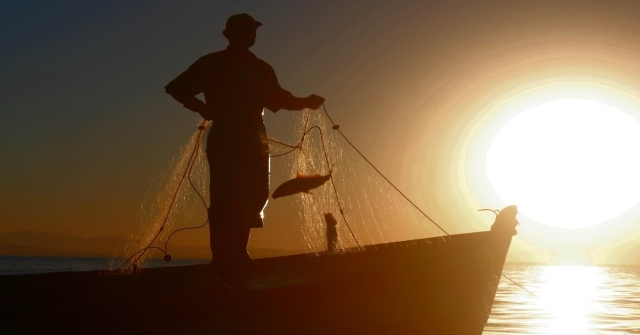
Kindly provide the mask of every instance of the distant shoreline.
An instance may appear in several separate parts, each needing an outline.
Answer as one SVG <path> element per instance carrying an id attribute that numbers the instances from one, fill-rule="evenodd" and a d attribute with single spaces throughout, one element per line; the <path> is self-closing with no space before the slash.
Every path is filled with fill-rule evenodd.
<path id="1" fill-rule="evenodd" d="M 102 257 L 109 258 L 113 257 L 116 252 L 128 244 L 128 240 L 122 237 L 106 236 L 87 238 L 78 237 L 73 235 L 60 233 L 23 231 L 0 233 L 0 256 L 22 256 L 45 257 L 81 257 L 98 258 Z M 169 244 L 169 251 L 173 258 L 186 259 L 207 259 L 211 257 L 209 246 L 202 246 Z M 249 246 L 249 252 L 253 258 L 261 258 L 281 256 L 302 253 L 302 250 L 289 250 L 253 247 Z M 150 250 L 151 258 L 161 258 L 165 256 L 156 251 Z"/>

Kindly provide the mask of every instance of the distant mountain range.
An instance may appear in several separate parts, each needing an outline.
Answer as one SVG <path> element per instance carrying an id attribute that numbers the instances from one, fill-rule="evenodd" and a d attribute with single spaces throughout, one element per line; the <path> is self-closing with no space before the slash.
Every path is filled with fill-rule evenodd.
<path id="1" fill-rule="evenodd" d="M 126 245 L 127 239 L 114 236 L 107 236 L 88 238 L 84 238 L 62 233 L 23 231 L 0 233 L 0 256 L 64 256 L 87 257 L 112 257 L 115 251 Z M 170 252 L 174 258 L 211 258 L 209 246 L 194 246 L 174 244 L 169 245 Z M 299 253 L 295 251 L 249 247 L 249 252 L 253 258 L 273 257 Z M 162 257 L 157 251 L 153 257 Z"/>

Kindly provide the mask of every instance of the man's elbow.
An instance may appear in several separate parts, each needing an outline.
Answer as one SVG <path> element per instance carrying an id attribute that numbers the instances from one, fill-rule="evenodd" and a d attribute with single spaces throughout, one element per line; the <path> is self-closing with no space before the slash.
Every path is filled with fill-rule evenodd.
<path id="1" fill-rule="evenodd" d="M 176 90 L 169 86 L 168 86 L 166 87 L 165 88 L 165 92 L 170 95 L 173 99 L 183 104 L 188 100 L 188 96 L 181 92 Z"/>
<path id="2" fill-rule="evenodd" d="M 166 86 L 165 87 L 165 93 L 169 94 L 170 95 L 175 98 L 176 95 L 180 95 L 170 86 L 168 85 Z"/>

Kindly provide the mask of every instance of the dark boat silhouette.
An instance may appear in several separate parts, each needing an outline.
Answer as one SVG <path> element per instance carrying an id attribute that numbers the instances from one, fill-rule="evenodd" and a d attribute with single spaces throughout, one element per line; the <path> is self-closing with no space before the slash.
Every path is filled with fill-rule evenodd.
<path id="1" fill-rule="evenodd" d="M 223 271 L 207 265 L 144 269 L 135 275 L 119 275 L 103 271 L 0 276 L 0 334 L 369 334 L 481 334 L 488 319 L 514 229 L 493 229 L 488 231 L 367 246 L 362 249 L 336 254 L 305 254 L 256 260 L 257 266 L 247 271 Z"/>

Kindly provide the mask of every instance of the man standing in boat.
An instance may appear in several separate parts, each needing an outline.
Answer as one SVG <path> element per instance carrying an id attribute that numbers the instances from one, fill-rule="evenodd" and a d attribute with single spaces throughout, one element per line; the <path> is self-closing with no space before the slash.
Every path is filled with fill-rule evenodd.
<path id="1" fill-rule="evenodd" d="M 229 16 L 223 34 L 228 40 L 227 49 L 203 56 L 165 87 L 167 93 L 189 110 L 199 113 L 203 118 L 213 121 L 207 140 L 206 150 L 210 169 L 210 204 L 209 212 L 210 244 L 213 264 L 250 262 L 247 247 L 251 228 L 263 228 L 263 211 L 269 195 L 269 151 L 265 128 L 262 118 L 264 107 L 275 113 L 281 109 L 300 110 L 305 108 L 318 109 L 324 101 L 322 97 L 311 95 L 305 98 L 296 97 L 280 87 L 275 73 L 271 66 L 248 50 L 255 43 L 257 28 L 262 24 L 246 13 Z M 203 92 L 206 103 L 195 97 Z"/>

